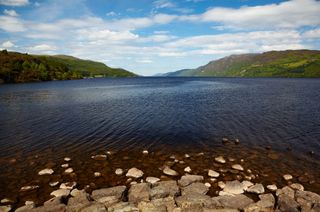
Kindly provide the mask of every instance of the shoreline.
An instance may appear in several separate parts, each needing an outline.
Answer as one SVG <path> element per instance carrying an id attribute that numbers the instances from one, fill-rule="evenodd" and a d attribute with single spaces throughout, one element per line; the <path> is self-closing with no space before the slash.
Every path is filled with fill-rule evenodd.
<path id="1" fill-rule="evenodd" d="M 239 209 L 243 210 L 246 206 L 248 211 L 258 211 L 249 208 L 260 206 L 266 197 L 272 200 L 273 206 L 261 211 L 272 211 L 276 208 L 285 206 L 277 205 L 281 200 L 278 192 L 285 192 L 291 199 L 285 197 L 285 201 L 299 201 L 293 196 L 291 189 L 302 191 L 306 188 L 309 192 L 312 187 L 317 188 L 317 178 L 307 173 L 301 176 L 297 175 L 298 171 L 294 172 L 285 172 L 276 180 L 263 171 L 249 165 L 250 158 L 233 158 L 231 153 L 227 156 L 223 155 L 213 155 L 203 152 L 178 155 L 162 156 L 144 149 L 139 155 L 134 155 L 135 159 L 131 161 L 130 157 L 108 151 L 104 153 L 92 155 L 88 162 L 93 167 L 89 170 L 83 167 L 87 172 L 88 178 L 85 185 L 77 176 L 79 167 L 74 166 L 75 162 L 80 162 L 75 158 L 66 156 L 60 164 L 47 163 L 39 170 L 39 164 L 35 174 L 40 178 L 30 177 L 34 180 L 21 179 L 23 183 L 15 197 L 1 195 L 1 211 L 12 211 L 21 208 L 17 211 L 52 211 L 52 207 L 58 207 L 56 211 L 81 211 L 70 209 L 69 200 L 74 204 L 82 204 L 84 195 L 86 204 L 78 207 L 84 206 L 83 211 L 91 211 L 92 207 L 100 207 L 101 211 L 107 210 L 112 211 L 118 207 L 131 208 L 129 211 L 159 211 L 147 207 L 158 207 L 159 202 L 168 201 L 172 202 L 177 211 L 193 211 L 187 207 L 196 207 L 198 211 L 209 211 L 222 208 L 219 202 L 224 201 L 236 202 L 246 200 L 249 204 Z M 151 194 L 144 201 L 134 202 L 130 201 L 130 191 L 137 189 L 137 195 L 146 190 L 150 193 L 155 185 L 170 183 L 169 188 L 176 187 L 177 192 L 173 195 L 160 195 L 161 198 L 153 198 Z M 104 200 L 112 201 L 113 207 L 109 201 L 105 204 L 94 199 L 92 194 L 108 189 L 112 191 L 120 186 L 122 190 L 121 197 L 104 196 Z M 302 193 L 299 197 L 305 195 L 309 198 L 310 195 L 317 198 L 318 190 L 310 192 Z M 199 206 L 197 202 L 203 199 L 212 203 Z M 206 158 L 214 165 L 209 166 L 203 164 Z M 303 211 L 312 211 L 311 207 L 319 207 L 313 203 L 307 204 L 310 210 Z M 235 140 L 233 145 L 239 150 L 239 141 Z M 114 158 L 123 159 L 122 164 L 113 160 Z M 302 209 L 303 204 L 299 202 L 297 208 Z M 191 191 L 191 197 L 184 196 Z M 175 211 L 167 208 L 161 211 Z M 230 143 L 226 138 L 222 143 Z M 104 172 L 110 167 L 112 172 Z M 152 160 L 158 159 L 157 164 Z M 13 159 L 10 163 L 17 163 Z M 279 163 L 277 168 L 282 169 Z M 79 199 L 75 193 L 80 194 Z M 240 208 L 232 208 L 236 211 Z M 272 154 L 272 158 L 277 156 Z M 37 161 L 41 159 L 36 157 Z"/>

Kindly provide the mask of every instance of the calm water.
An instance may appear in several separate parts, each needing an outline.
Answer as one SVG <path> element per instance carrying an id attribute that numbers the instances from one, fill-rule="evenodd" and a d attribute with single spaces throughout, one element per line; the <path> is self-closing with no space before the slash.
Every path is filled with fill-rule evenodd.
<path id="1" fill-rule="evenodd" d="M 35 196 L 54 189 L 44 185 L 54 179 L 70 179 L 57 172 L 48 179 L 37 176 L 37 171 L 49 166 L 59 170 L 65 156 L 73 157 L 71 164 L 78 176 L 73 176 L 81 187 L 93 181 L 92 174 L 97 169 L 104 169 L 103 178 L 95 181 L 96 187 L 123 183 L 126 179 L 107 176 L 112 174 L 115 167 L 129 168 L 134 165 L 140 164 L 148 174 L 161 175 L 155 166 L 160 166 L 172 153 L 179 157 L 185 153 L 195 154 L 199 152 L 205 152 L 204 158 L 190 160 L 190 165 L 195 164 L 195 173 L 202 173 L 201 169 L 212 164 L 212 156 L 220 154 L 238 159 L 245 158 L 247 168 L 256 169 L 258 174 L 268 176 L 263 180 L 282 184 L 281 176 L 285 171 L 297 176 L 307 175 L 306 184 L 310 183 L 311 190 L 320 191 L 320 186 L 312 181 L 320 179 L 320 79 L 259 79 L 215 78 L 133 78 L 129 79 L 98 79 L 7 85 L 0 85 L 0 194 L 0 199 L 6 193 L 19 201 L 29 195 L 17 195 L 21 186 L 33 183 L 43 185 Z M 90 161 L 90 155 L 109 151 L 117 152 L 104 164 Z M 241 139 L 239 145 L 228 144 L 224 146 L 220 140 L 224 137 Z M 145 161 L 141 154 L 142 149 L 147 149 L 152 153 Z M 177 165 L 176 169 L 182 171 L 184 166 Z M 270 146 L 272 150 L 266 150 L 265 146 Z M 308 153 L 313 150 L 314 156 Z M 14 158 L 16 162 L 8 162 Z"/>

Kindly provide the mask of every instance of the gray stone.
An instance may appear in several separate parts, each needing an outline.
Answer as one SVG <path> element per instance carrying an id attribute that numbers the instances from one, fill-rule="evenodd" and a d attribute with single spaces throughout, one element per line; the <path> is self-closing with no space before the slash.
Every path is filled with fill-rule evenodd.
<path id="1" fill-rule="evenodd" d="M 180 196 L 176 198 L 176 202 L 178 206 L 183 210 L 181 211 L 196 211 L 194 212 L 201 211 L 204 207 L 209 208 L 214 208 L 215 206 L 213 203 L 212 199 L 208 196 L 203 194 L 193 193 L 188 193 L 190 194 Z"/>
<path id="2" fill-rule="evenodd" d="M 49 206 L 62 204 L 62 197 L 60 196 L 58 197 L 54 197 L 50 199 L 43 203 L 45 204 L 42 205 L 46 206 Z"/>
<path id="3" fill-rule="evenodd" d="M 236 170 L 242 171 L 245 169 L 239 164 L 234 164 L 233 166 L 232 164 L 232 168 Z"/>
<path id="4" fill-rule="evenodd" d="M 55 205 L 50 205 L 38 207 L 31 210 L 29 211 L 34 212 L 65 212 L 66 210 L 66 205 L 62 204 L 59 204 Z"/>
<path id="5" fill-rule="evenodd" d="M 239 210 L 235 209 L 213 209 L 203 208 L 202 212 L 239 212 Z"/>
<path id="6" fill-rule="evenodd" d="M 246 180 L 242 182 L 243 188 L 245 191 L 250 187 L 254 185 L 252 182 Z"/>
<path id="7" fill-rule="evenodd" d="M 239 209 L 243 210 L 246 207 L 254 202 L 253 200 L 242 194 L 236 194 L 238 195 L 230 196 L 223 196 L 213 197 L 212 200 L 216 203 L 214 204 L 218 207 L 224 208 Z"/>
<path id="8" fill-rule="evenodd" d="M 256 184 L 252 186 L 245 190 L 248 192 L 253 193 L 260 194 L 264 193 L 265 189 L 264 191 L 264 188 L 262 184 Z"/>
<path id="9" fill-rule="evenodd" d="M 271 185 L 267 185 L 267 188 L 271 191 L 276 191 L 277 190 L 277 186 L 273 184 Z"/>
<path id="10" fill-rule="evenodd" d="M 258 202 L 251 204 L 244 209 L 244 212 L 273 212 L 274 210 L 275 199 L 273 195 L 271 194 L 262 194 L 264 195 L 259 195 L 260 200 Z"/>
<path id="11" fill-rule="evenodd" d="M 292 189 L 288 186 L 283 187 L 282 189 L 278 189 L 276 192 L 276 196 L 280 196 L 280 195 L 284 194 L 290 197 L 290 198 L 294 198 L 294 193 L 295 193 L 293 189 Z"/>
<path id="12" fill-rule="evenodd" d="M 226 182 L 225 186 L 223 190 L 223 192 L 231 194 L 242 194 L 244 192 L 244 188 L 243 184 L 236 180 L 234 181 L 230 181 Z"/>
<path id="13" fill-rule="evenodd" d="M 1 200 L 1 204 L 10 204 L 14 203 L 14 201 L 10 199 L 6 198 L 5 198 Z"/>
<path id="14" fill-rule="evenodd" d="M 142 173 L 144 172 L 134 167 L 130 169 L 129 169 L 126 175 L 128 177 L 138 178 L 142 177 L 144 173 Z"/>
<path id="15" fill-rule="evenodd" d="M 89 205 L 91 204 L 89 197 L 90 196 L 86 193 L 81 193 L 73 197 L 69 198 L 67 206 L 67 212 L 77 212 Z"/>
<path id="16" fill-rule="evenodd" d="M 286 175 L 283 175 L 283 178 L 287 181 L 292 179 L 293 178 L 292 175 L 288 174 L 284 174 Z"/>
<path id="17" fill-rule="evenodd" d="M 204 177 L 200 175 L 184 175 L 184 177 L 183 175 L 179 181 L 178 179 L 178 184 L 183 187 L 192 184 L 190 183 L 198 182 L 202 182 L 204 179 Z"/>
<path id="18" fill-rule="evenodd" d="M 154 184 L 160 181 L 160 179 L 155 177 L 147 177 L 146 180 L 146 182 L 153 184 Z"/>
<path id="19" fill-rule="evenodd" d="M 21 187 L 20 191 L 22 191 L 22 192 L 34 190 L 39 188 L 39 186 L 37 185 L 34 185 L 30 186 L 25 186 Z"/>
<path id="20" fill-rule="evenodd" d="M 289 186 L 289 187 L 295 190 L 305 191 L 304 190 L 304 186 L 298 183 L 294 183 L 290 185 Z"/>
<path id="21" fill-rule="evenodd" d="M 108 212 L 139 212 L 139 209 L 132 204 L 133 203 L 125 202 L 122 202 L 115 204 L 111 206 L 108 208 Z"/>
<path id="22" fill-rule="evenodd" d="M 105 197 L 114 196 L 119 200 L 123 198 L 125 190 L 126 190 L 126 186 L 115 186 L 117 187 L 106 188 L 95 190 L 93 191 L 91 196 L 94 200 L 99 201 L 99 199 Z"/>
<path id="23" fill-rule="evenodd" d="M 107 210 L 104 205 L 100 203 L 93 202 L 88 205 L 80 209 L 79 212 L 107 212 Z"/>
<path id="24" fill-rule="evenodd" d="M 299 208 L 299 205 L 294 199 L 289 196 L 285 194 L 280 194 L 278 197 L 277 209 L 284 212 L 297 212 L 299 211 L 298 206 Z"/>
<path id="25" fill-rule="evenodd" d="M 295 196 L 296 200 L 300 205 L 311 209 L 313 204 L 320 204 L 320 195 L 317 194 L 309 191 L 303 191 L 297 190 Z"/>
<path id="26" fill-rule="evenodd" d="M 165 198 L 166 197 L 170 196 L 174 197 L 180 194 L 180 190 L 176 182 L 177 181 L 170 180 L 172 181 L 163 181 L 155 183 L 150 192 L 151 199 Z"/>
<path id="27" fill-rule="evenodd" d="M 215 158 L 215 161 L 223 164 L 227 162 L 226 161 L 222 156 L 219 156 Z"/>
<path id="28" fill-rule="evenodd" d="M 107 155 L 101 154 L 99 155 L 97 155 L 91 156 L 92 159 L 97 160 L 106 160 L 107 159 Z"/>
<path id="29" fill-rule="evenodd" d="M 194 183 L 193 183 L 185 187 L 183 187 L 181 191 L 182 195 L 187 195 L 185 194 L 191 193 L 206 194 L 209 190 L 209 188 L 202 183 L 196 182 Z"/>
<path id="30" fill-rule="evenodd" d="M 118 175 L 122 175 L 123 174 L 123 170 L 121 168 L 117 168 L 115 171 L 115 174 Z"/>
<path id="31" fill-rule="evenodd" d="M 148 183 L 140 183 L 138 184 L 132 185 L 129 190 L 128 197 L 129 202 L 136 204 L 142 201 L 149 201 L 150 197 L 150 188 Z"/>
<path id="32" fill-rule="evenodd" d="M 4 206 L 0 206 L 0 212 L 9 212 L 10 211 L 12 207 L 10 205 L 6 205 Z"/>

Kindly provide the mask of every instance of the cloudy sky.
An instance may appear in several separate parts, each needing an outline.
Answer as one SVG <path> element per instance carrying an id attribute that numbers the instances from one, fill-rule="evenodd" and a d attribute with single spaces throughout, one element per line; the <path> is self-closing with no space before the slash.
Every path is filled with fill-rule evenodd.
<path id="1" fill-rule="evenodd" d="M 38 54 L 67 54 L 82 58 L 95 60 L 103 62 L 112 67 L 121 67 L 142 75 L 150 75 L 203 65 L 211 60 L 232 54 L 237 54 L 289 49 L 320 49 L 320 1 L 314 0 L 293 0 L 289 1 L 271 0 L 35 0 L 0 0 L 0 49 Z"/>

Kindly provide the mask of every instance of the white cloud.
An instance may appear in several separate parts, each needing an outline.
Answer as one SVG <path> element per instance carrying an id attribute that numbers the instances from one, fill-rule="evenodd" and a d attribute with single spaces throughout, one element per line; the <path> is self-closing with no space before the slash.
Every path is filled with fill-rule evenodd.
<path id="1" fill-rule="evenodd" d="M 190 16 L 182 17 L 182 20 L 189 20 L 221 23 L 232 28 L 250 29 L 287 28 L 299 28 L 305 26 L 315 26 L 320 24 L 320 20 L 319 16 L 320 12 L 320 1 L 312 0 L 291 0 L 293 1 L 288 1 L 277 4 L 272 4 L 260 6 L 245 6 L 238 9 L 219 7 L 212 8 L 200 15 L 196 16 Z"/>
<path id="2" fill-rule="evenodd" d="M 15 10 L 9 10 L 5 9 L 4 12 L 5 15 L 16 17 L 19 16 L 16 12 Z"/>
<path id="3" fill-rule="evenodd" d="M 0 5 L 13 6 L 24 6 L 30 3 L 29 2 L 28 0 L 0 0 Z"/>
<path id="4" fill-rule="evenodd" d="M 33 46 L 29 48 L 30 51 L 35 52 L 49 52 L 57 50 L 57 47 L 51 45 L 45 44 L 38 44 L 40 45 Z"/>
<path id="5" fill-rule="evenodd" d="M 2 43 L 2 47 L 8 49 L 14 47 L 14 43 L 13 43 L 10 41 L 6 41 Z"/>
<path id="6" fill-rule="evenodd" d="M 136 62 L 141 63 L 152 63 L 153 61 L 149 59 L 139 59 L 141 60 L 136 60 Z"/>
<path id="7" fill-rule="evenodd" d="M 118 14 L 113 11 L 112 11 L 105 14 L 108 16 L 116 16 Z"/>
<path id="8" fill-rule="evenodd" d="M 303 37 L 305 38 L 312 39 L 320 39 L 320 28 L 316 28 L 318 29 L 309 30 L 303 33 Z"/>
<path id="9" fill-rule="evenodd" d="M 156 9 L 167 8 L 172 8 L 176 6 L 175 4 L 168 0 L 157 0 L 152 4 L 154 4 Z"/>
<path id="10" fill-rule="evenodd" d="M 23 24 L 20 19 L 16 18 L 17 17 L 7 16 L 0 16 L 0 29 L 1 29 L 8 32 L 18 32 L 25 31 L 25 28 Z"/>

